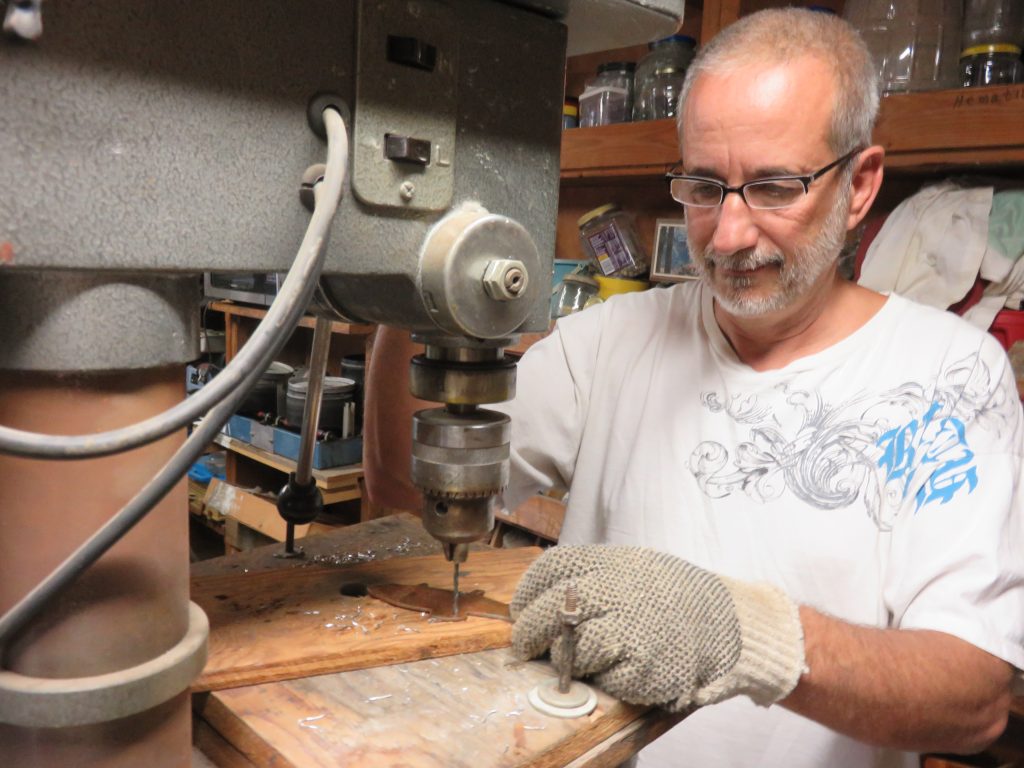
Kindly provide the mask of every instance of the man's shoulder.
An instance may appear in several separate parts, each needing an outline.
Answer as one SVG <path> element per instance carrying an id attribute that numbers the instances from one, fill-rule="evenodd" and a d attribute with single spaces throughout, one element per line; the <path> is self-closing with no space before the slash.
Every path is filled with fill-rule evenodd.
<path id="1" fill-rule="evenodd" d="M 956 346 L 985 350 L 991 354 L 1000 354 L 1002 349 L 996 339 L 984 330 L 977 327 L 955 313 L 922 304 L 898 295 L 891 295 L 887 304 L 886 322 L 880 324 L 877 333 L 895 344 L 917 350 L 938 349 L 943 350 Z"/>

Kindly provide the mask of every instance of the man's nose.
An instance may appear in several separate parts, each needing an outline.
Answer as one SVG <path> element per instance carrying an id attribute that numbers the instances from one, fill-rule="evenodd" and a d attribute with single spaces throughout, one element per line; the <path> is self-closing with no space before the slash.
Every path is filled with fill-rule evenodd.
<path id="1" fill-rule="evenodd" d="M 711 244 L 717 252 L 727 254 L 755 247 L 758 241 L 759 234 L 750 209 L 740 194 L 736 192 L 726 195 L 719 209 L 717 222 Z"/>

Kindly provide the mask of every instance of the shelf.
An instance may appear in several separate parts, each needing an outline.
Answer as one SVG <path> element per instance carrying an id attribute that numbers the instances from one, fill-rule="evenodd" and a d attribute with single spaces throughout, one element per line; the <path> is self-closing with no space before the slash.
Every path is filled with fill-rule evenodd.
<path id="1" fill-rule="evenodd" d="M 263 308 L 250 306 L 229 301 L 215 301 L 208 305 L 210 309 L 230 315 L 255 319 L 263 319 L 268 311 Z M 372 324 L 362 324 L 332 321 L 332 332 L 337 334 L 356 335 L 370 335 L 377 327 Z M 315 325 L 315 317 L 305 316 L 300 319 L 298 326 L 312 329 Z"/>
<path id="2" fill-rule="evenodd" d="M 313 469 L 312 474 L 317 486 L 321 489 L 324 505 L 362 498 L 358 482 L 363 473 L 361 464 L 327 469 Z M 216 443 L 229 450 L 284 473 L 295 472 L 295 461 L 269 452 L 223 434 L 218 434 L 215 439 Z"/>
<path id="3" fill-rule="evenodd" d="M 886 168 L 903 172 L 924 172 L 940 170 L 969 170 L 975 167 L 1019 166 L 1024 164 L 1024 85 L 1013 85 L 892 95 L 883 99 L 874 137 L 887 151 Z M 563 182 L 581 183 L 638 178 L 652 179 L 670 170 L 679 158 L 674 119 L 567 130 L 563 132 L 561 172 Z"/>

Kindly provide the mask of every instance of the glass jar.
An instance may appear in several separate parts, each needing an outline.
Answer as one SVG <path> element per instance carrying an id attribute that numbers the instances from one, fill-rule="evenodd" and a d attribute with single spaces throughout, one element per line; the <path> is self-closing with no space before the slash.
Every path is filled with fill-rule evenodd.
<path id="1" fill-rule="evenodd" d="M 611 62 L 600 65 L 595 78 L 587 82 L 584 91 L 579 98 L 579 127 L 590 127 L 630 121 L 632 115 L 633 91 L 635 64 L 628 62 Z"/>
<path id="2" fill-rule="evenodd" d="M 677 113 L 679 99 L 686 70 L 695 55 L 696 40 L 686 35 L 674 35 L 649 44 L 649 52 L 638 64 L 635 73 L 633 121 L 673 118 Z"/>
<path id="3" fill-rule="evenodd" d="M 845 0 L 843 17 L 860 31 L 878 66 L 882 91 L 887 92 L 917 91 L 956 87 L 957 83 L 958 58 L 962 25 L 962 0 Z"/>
<path id="4" fill-rule="evenodd" d="M 595 279 L 586 275 L 576 274 L 570 274 L 563 279 L 559 293 L 555 317 L 562 317 L 582 310 L 596 299 L 599 289 L 599 284 Z"/>
<path id="5" fill-rule="evenodd" d="M 562 126 L 563 130 L 578 127 L 579 123 L 578 114 L 579 116 L 579 104 L 578 99 L 572 98 L 566 98 L 563 103 L 562 122 Z"/>
<path id="6" fill-rule="evenodd" d="M 1018 46 L 1009 44 L 994 44 L 992 45 L 977 45 L 963 51 L 960 60 L 961 84 L 965 87 L 1012 84 L 1024 81 L 1024 64 L 1021 60 L 1022 49 Z"/>
<path id="7" fill-rule="evenodd" d="M 1024 3 L 1019 0 L 966 0 L 965 4 L 962 39 L 962 48 L 966 50 L 975 46 L 1007 44 L 1019 47 L 1024 39 Z"/>
<path id="8" fill-rule="evenodd" d="M 633 277 L 646 273 L 649 266 L 649 259 L 637 237 L 632 217 L 614 204 L 607 204 L 590 211 L 578 219 L 580 241 L 584 251 L 597 267 L 600 273 L 606 276 Z"/>

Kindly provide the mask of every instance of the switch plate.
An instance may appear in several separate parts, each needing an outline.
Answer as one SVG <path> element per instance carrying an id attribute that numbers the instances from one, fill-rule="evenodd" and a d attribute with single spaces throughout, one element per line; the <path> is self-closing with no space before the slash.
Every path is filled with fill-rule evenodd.
<path id="1" fill-rule="evenodd" d="M 364 203 L 398 209 L 431 212 L 444 211 L 451 206 L 454 184 L 454 150 L 456 133 L 458 52 L 457 19 L 451 5 L 430 0 L 360 0 L 357 24 L 356 94 L 354 112 L 352 190 Z M 389 60 L 389 39 L 412 38 L 436 49 L 436 61 L 432 71 Z M 397 162 L 388 157 L 387 140 L 387 136 L 414 138 L 430 145 L 426 164 L 421 159 L 423 147 Z"/>

